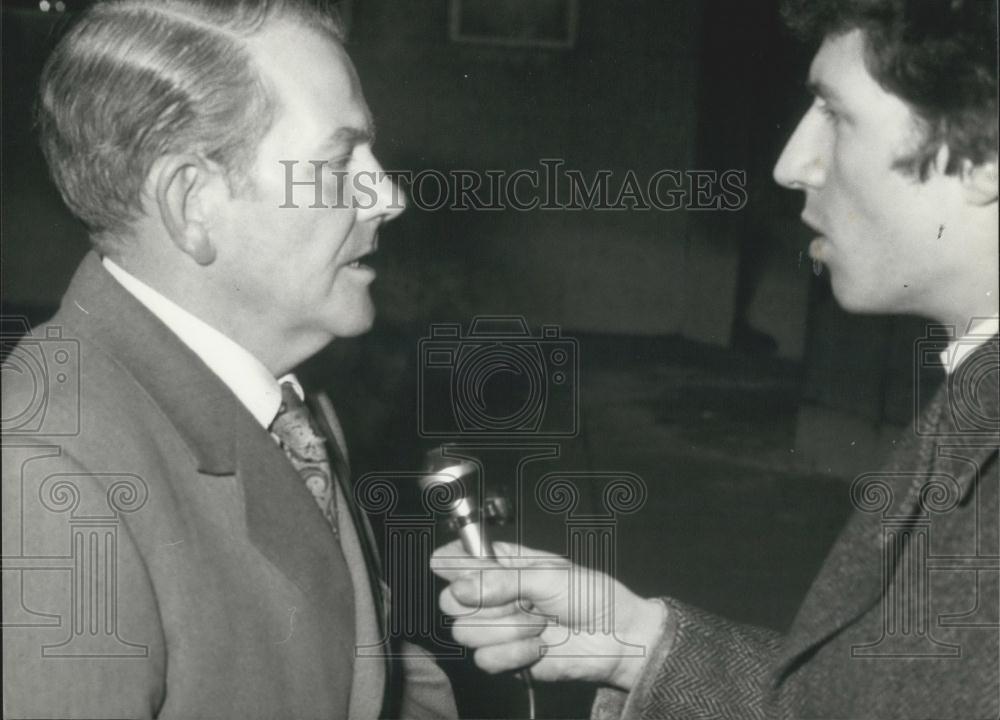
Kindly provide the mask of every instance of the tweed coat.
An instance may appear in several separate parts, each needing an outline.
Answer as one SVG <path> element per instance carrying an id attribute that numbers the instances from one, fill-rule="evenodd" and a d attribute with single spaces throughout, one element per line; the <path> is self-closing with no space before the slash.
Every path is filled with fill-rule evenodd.
<path id="1" fill-rule="evenodd" d="M 666 597 L 670 624 L 677 631 L 672 643 L 653 648 L 645 671 L 630 694 L 602 689 L 592 710 L 594 718 L 851 718 L 997 718 L 1000 714 L 1000 612 L 998 608 L 1000 556 L 998 490 L 1000 471 L 998 460 L 1000 348 L 996 335 L 969 357 L 950 375 L 924 413 L 916 419 L 883 472 L 861 474 L 848 490 L 856 509 L 829 554 L 786 635 L 734 623 Z"/>
<path id="2" fill-rule="evenodd" d="M 17 424 L 5 422 L 3 455 L 4 521 L 4 717 L 315 718 L 374 718 L 384 713 L 427 718 L 456 716 L 449 682 L 428 656 L 409 649 L 405 667 L 390 666 L 384 656 L 380 585 L 373 581 L 368 522 L 340 497 L 340 543 L 280 448 L 226 386 L 173 333 L 112 278 L 92 253 L 82 262 L 55 318 L 21 343 L 4 372 L 4 407 L 32 409 L 32 390 L 44 401 Z M 338 450 L 333 454 L 342 479 L 349 477 L 342 435 L 328 400 L 316 404 Z M 13 374 L 33 361 L 46 372 L 33 389 Z"/>

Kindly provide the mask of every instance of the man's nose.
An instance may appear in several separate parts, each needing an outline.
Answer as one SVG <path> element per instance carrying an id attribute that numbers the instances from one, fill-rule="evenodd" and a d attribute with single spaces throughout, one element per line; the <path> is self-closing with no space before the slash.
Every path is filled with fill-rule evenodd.
<path id="1" fill-rule="evenodd" d="M 784 148 L 773 170 L 773 177 L 778 184 L 787 188 L 801 190 L 820 187 L 825 183 L 828 159 L 827 157 L 829 140 L 826 136 L 827 132 L 822 123 L 822 119 L 814 109 L 810 109 L 800 121 Z"/>
<path id="2" fill-rule="evenodd" d="M 393 177 L 392 173 L 385 171 L 381 164 L 368 149 L 368 156 L 363 176 L 367 181 L 368 189 L 360 192 L 358 219 L 363 220 L 378 218 L 384 221 L 392 220 L 405 210 L 407 203 L 405 194 Z"/>

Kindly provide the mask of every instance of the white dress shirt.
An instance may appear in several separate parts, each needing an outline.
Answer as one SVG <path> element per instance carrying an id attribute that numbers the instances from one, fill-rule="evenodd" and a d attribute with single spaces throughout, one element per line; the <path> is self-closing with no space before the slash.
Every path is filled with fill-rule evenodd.
<path id="1" fill-rule="evenodd" d="M 942 365 L 949 375 L 970 355 L 979 347 L 1000 331 L 1000 316 L 994 314 L 992 317 L 980 318 L 973 318 L 965 335 L 951 342 L 941 354 Z"/>
<path id="2" fill-rule="evenodd" d="M 247 350 L 217 330 L 168 299 L 105 256 L 102 261 L 104 267 L 122 286 L 159 319 L 222 380 L 262 426 L 267 430 L 276 415 L 282 403 L 280 383 L 291 382 L 299 396 L 303 398 L 303 389 L 292 373 L 276 380 L 267 368 Z"/>

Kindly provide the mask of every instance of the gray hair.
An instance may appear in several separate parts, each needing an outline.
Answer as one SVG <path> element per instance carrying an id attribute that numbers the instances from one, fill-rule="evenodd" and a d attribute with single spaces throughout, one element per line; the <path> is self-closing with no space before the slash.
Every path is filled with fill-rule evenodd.
<path id="1" fill-rule="evenodd" d="M 344 36 L 336 12 L 306 0 L 122 0 L 97 3 L 84 12 L 54 50 L 42 71 L 37 116 L 41 143 L 52 177 L 69 209 L 86 224 L 97 249 L 108 250 L 137 217 L 143 184 L 155 160 L 169 153 L 193 152 L 224 167 L 231 184 L 240 182 L 254 159 L 258 145 L 274 121 L 277 102 L 263 82 L 244 41 L 261 31 L 270 19 L 290 19 L 342 42 Z"/>

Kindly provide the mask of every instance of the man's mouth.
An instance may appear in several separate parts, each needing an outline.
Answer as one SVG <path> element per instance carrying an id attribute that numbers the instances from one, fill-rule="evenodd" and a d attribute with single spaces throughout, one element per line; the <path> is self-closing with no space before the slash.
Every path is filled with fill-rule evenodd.
<path id="1" fill-rule="evenodd" d="M 368 261 L 376 254 L 378 247 L 377 242 L 372 245 L 370 249 L 354 258 L 351 262 L 347 263 L 347 267 L 355 269 L 372 269 Z"/>
<path id="2" fill-rule="evenodd" d="M 809 244 L 808 249 L 808 254 L 813 262 L 813 273 L 818 276 L 822 273 L 823 265 L 828 261 L 830 246 L 829 241 L 822 227 L 804 211 L 801 216 L 801 220 L 810 230 L 814 231 L 817 235 Z"/>

